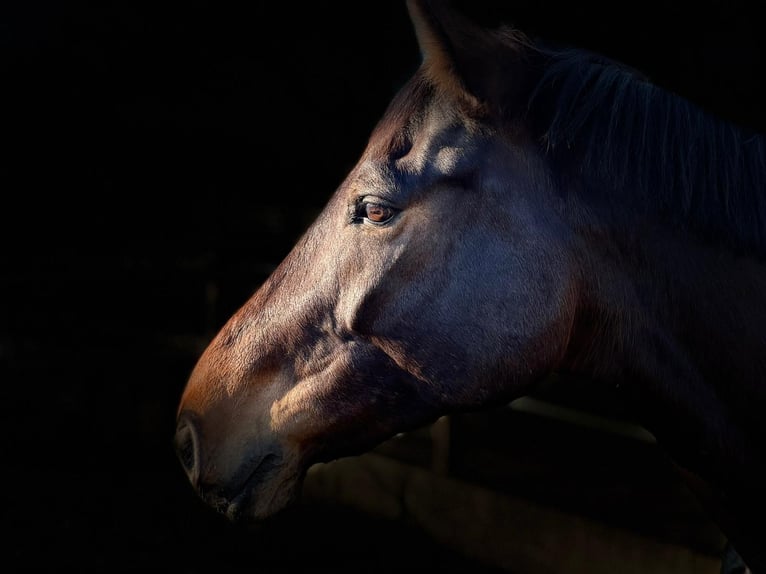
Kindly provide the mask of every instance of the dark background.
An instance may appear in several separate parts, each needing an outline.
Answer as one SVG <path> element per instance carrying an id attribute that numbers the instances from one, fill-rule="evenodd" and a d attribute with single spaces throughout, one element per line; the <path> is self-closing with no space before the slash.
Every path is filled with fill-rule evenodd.
<path id="1" fill-rule="evenodd" d="M 3 147 L 0 164 L 0 360 L 2 514 L 6 534 L 3 564 L 114 572 L 161 566 L 167 572 L 274 570 L 308 564 L 330 570 L 384 570 L 407 560 L 459 568 L 465 565 L 447 549 L 437 549 L 416 532 L 393 531 L 369 518 L 306 511 L 295 520 L 279 519 L 267 527 L 239 529 L 214 516 L 193 496 L 171 450 L 176 405 L 186 378 L 206 341 L 274 268 L 351 168 L 390 98 L 420 61 L 403 2 L 381 0 L 353 3 L 82 2 L 34 1 L 0 4 L 1 132 Z M 596 50 L 639 68 L 660 84 L 734 122 L 760 130 L 766 129 L 763 37 L 756 6 L 708 0 L 689 4 L 656 1 L 631 3 L 555 2 L 460 3 L 480 22 L 509 21 L 534 34 Z"/>

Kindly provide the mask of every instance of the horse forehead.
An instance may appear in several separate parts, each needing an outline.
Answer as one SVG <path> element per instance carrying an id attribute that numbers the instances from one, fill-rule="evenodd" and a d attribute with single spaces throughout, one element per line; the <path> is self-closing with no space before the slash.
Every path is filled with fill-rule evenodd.
<path id="1" fill-rule="evenodd" d="M 477 158 L 485 151 L 486 143 L 478 131 L 458 121 L 449 122 L 442 120 L 425 126 L 413 135 L 411 145 L 403 155 L 372 153 L 365 154 L 357 166 L 353 178 L 355 185 L 368 190 L 389 189 L 417 178 L 419 185 L 427 185 L 429 180 L 458 175 L 471 169 L 476 165 Z"/>
<path id="2" fill-rule="evenodd" d="M 449 175 L 460 170 L 464 163 L 473 161 L 477 151 L 481 148 L 481 142 L 478 132 L 465 123 L 459 122 L 440 123 L 425 130 L 421 136 L 415 140 L 412 148 L 409 153 L 402 157 L 400 163 L 403 169 L 417 173 L 435 172 L 440 175 Z"/>

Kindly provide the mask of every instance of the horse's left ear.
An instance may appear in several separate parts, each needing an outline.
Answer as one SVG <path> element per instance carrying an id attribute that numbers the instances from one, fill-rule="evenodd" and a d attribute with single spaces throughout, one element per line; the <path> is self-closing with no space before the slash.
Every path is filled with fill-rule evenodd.
<path id="1" fill-rule="evenodd" d="M 454 10 L 447 1 L 435 0 L 407 0 L 407 6 L 423 59 L 423 70 L 435 85 L 460 97 L 475 106 L 498 112 L 509 108 L 515 108 L 513 100 L 521 94 L 526 84 L 526 74 L 523 64 L 529 43 L 524 35 L 519 32 L 506 27 L 495 29 L 482 28 Z"/>

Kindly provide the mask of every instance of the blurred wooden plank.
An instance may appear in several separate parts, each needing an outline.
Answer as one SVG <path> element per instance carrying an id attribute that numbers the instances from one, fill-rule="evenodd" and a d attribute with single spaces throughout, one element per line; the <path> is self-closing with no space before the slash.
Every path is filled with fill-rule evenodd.
<path id="1" fill-rule="evenodd" d="M 435 473 L 415 465 L 403 463 L 381 454 L 370 453 L 314 466 L 308 474 L 304 489 L 304 503 L 337 505 L 418 527 L 442 544 L 484 564 L 519 574 L 611 574 L 618 572 L 625 574 L 718 574 L 720 562 L 717 558 L 680 545 L 663 542 L 622 528 L 607 525 L 598 521 Z"/>

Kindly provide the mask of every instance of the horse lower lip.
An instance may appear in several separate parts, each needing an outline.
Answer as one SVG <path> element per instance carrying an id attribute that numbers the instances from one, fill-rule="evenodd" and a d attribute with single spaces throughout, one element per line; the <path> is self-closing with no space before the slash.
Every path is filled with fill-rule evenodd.
<path id="1" fill-rule="evenodd" d="M 225 517 L 234 523 L 242 519 L 246 513 L 245 510 L 248 506 L 253 495 L 255 487 L 250 479 L 242 486 L 241 491 L 218 509 Z"/>
<path id="2" fill-rule="evenodd" d="M 242 517 L 243 499 L 247 497 L 247 493 L 244 491 L 230 502 L 222 511 L 226 518 L 233 522 L 238 521 Z"/>
<path id="3" fill-rule="evenodd" d="M 267 454 L 260 459 L 243 483 L 239 491 L 229 502 L 223 510 L 223 512 L 230 520 L 234 521 L 240 519 L 252 496 L 258 485 L 263 482 L 270 469 L 273 468 L 276 455 L 272 454 Z"/>

